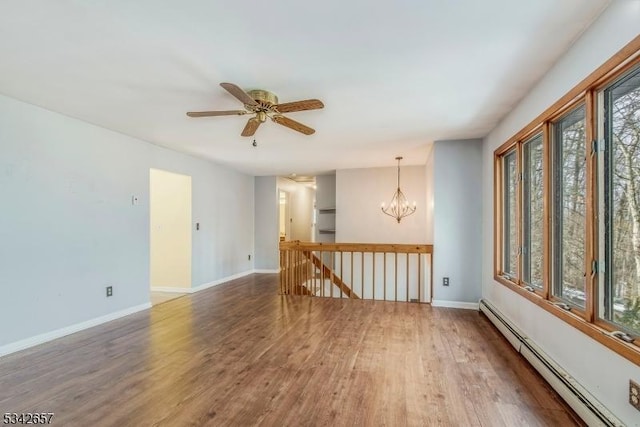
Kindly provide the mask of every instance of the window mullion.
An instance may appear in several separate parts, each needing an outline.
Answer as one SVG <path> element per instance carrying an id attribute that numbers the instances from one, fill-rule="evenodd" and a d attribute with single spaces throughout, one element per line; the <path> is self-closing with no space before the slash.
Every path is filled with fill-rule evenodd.
<path id="1" fill-rule="evenodd" d="M 592 323 L 595 319 L 597 299 L 597 269 L 594 269 L 594 263 L 597 262 L 598 254 L 598 226 L 596 216 L 597 208 L 596 204 L 597 186 L 597 154 L 594 149 L 593 144 L 597 136 L 595 103 L 593 91 L 587 91 L 585 98 L 586 114 L 585 133 L 587 145 L 585 150 L 586 162 L 586 173 L 585 250 L 585 295 L 586 299 L 585 304 L 585 320 Z"/>
<path id="2" fill-rule="evenodd" d="M 550 295 L 551 277 L 551 209 L 552 204 L 551 191 L 551 142 L 550 125 L 548 121 L 543 124 L 543 218 L 543 297 L 548 300 Z"/>
<path id="3" fill-rule="evenodd" d="M 516 170 L 517 182 L 515 195 L 516 199 L 515 203 L 516 209 L 517 244 L 516 273 L 517 278 L 516 281 L 519 285 L 523 285 L 523 257 L 523 235 L 524 231 L 523 222 L 523 180 L 522 141 L 518 141 L 516 148 Z"/>

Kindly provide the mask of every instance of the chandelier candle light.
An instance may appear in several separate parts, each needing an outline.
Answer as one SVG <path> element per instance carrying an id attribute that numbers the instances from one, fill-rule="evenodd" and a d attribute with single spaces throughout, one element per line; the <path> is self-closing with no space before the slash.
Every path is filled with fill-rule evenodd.
<path id="1" fill-rule="evenodd" d="M 400 156 L 395 158 L 398 162 L 397 173 L 397 189 L 392 197 L 390 205 L 386 208 L 384 201 L 381 205 L 381 209 L 383 213 L 396 219 L 399 224 L 401 219 L 412 214 L 416 211 L 416 202 L 414 201 L 412 206 L 410 206 L 405 195 L 403 193 L 400 188 L 400 161 L 404 158 Z"/>

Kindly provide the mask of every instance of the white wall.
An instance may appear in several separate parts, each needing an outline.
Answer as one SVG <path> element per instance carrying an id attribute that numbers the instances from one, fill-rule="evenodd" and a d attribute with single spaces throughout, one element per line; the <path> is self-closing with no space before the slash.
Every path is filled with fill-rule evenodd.
<path id="1" fill-rule="evenodd" d="M 513 321 L 548 354 L 559 363 L 597 398 L 624 422 L 629 425 L 640 425 L 639 412 L 628 404 L 628 379 L 640 380 L 640 368 L 552 315 L 493 280 L 493 152 L 501 144 L 531 121 L 635 37 L 640 29 L 640 1 L 613 1 L 599 18 L 572 47 L 567 53 L 485 140 L 483 151 L 483 269 L 483 296 Z"/>
<path id="2" fill-rule="evenodd" d="M 425 174 L 426 210 L 426 241 L 433 244 L 434 238 L 434 184 L 433 172 L 434 168 L 434 144 L 429 144 L 428 148 L 427 159 L 425 167 Z"/>
<path id="3" fill-rule="evenodd" d="M 264 176 L 262 177 L 255 177 L 255 268 L 263 270 L 274 270 L 279 269 L 279 205 L 277 179 L 275 176 Z"/>
<path id="4" fill-rule="evenodd" d="M 433 297 L 434 301 L 445 301 L 477 303 L 481 297 L 482 246 L 482 140 L 461 140 L 457 141 L 436 141 L 433 154 L 434 210 L 433 232 L 434 236 L 434 278 Z M 443 277 L 449 277 L 449 286 L 443 286 Z"/>
<path id="5" fill-rule="evenodd" d="M 151 168 L 150 173 L 150 191 L 149 200 L 150 222 L 150 281 L 151 287 L 190 288 L 192 284 L 191 276 L 192 270 L 192 184 L 190 176 Z"/>
<path id="6" fill-rule="evenodd" d="M 401 166 L 401 188 L 411 204 L 415 199 L 417 206 L 416 212 L 397 223 L 395 219 L 384 214 L 379 207 L 383 201 L 388 205 L 397 187 L 397 167 L 354 169 L 345 169 L 336 171 L 336 242 L 365 243 L 408 243 L 427 244 L 426 174 L 424 166 Z"/>
<path id="7" fill-rule="evenodd" d="M 253 250 L 253 178 L 210 162 L 158 147 L 142 141 L 5 97 L 0 95 L 0 264 L 0 346 L 144 304 L 149 302 L 149 169 L 153 167 L 193 176 L 193 222 L 201 222 L 201 230 L 193 234 L 193 284 L 197 286 L 252 269 L 254 265 L 246 258 Z M 105 298 L 106 285 L 113 285 L 114 297 Z M 138 195 L 139 205 L 132 205 L 132 195 Z"/>

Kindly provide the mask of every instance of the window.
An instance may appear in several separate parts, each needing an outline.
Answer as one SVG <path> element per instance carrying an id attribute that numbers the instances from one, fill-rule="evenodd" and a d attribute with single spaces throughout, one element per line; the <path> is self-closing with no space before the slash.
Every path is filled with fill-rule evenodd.
<path id="1" fill-rule="evenodd" d="M 640 68 L 620 79 L 604 90 L 603 96 L 604 120 L 604 205 L 603 227 L 604 231 L 604 254 L 605 266 L 600 314 L 604 319 L 617 325 L 619 329 L 627 330 L 636 334 L 640 333 Z"/>
<path id="2" fill-rule="evenodd" d="M 640 38 L 637 38 L 572 89 L 537 118 L 494 151 L 494 245 L 495 280 L 640 366 Z"/>
<path id="3" fill-rule="evenodd" d="M 553 191 L 553 295 L 580 307 L 585 307 L 585 226 L 586 162 L 585 107 L 583 106 L 572 111 L 553 124 L 553 160 L 554 168 Z"/>
<path id="4" fill-rule="evenodd" d="M 518 248 L 516 214 L 517 214 L 516 199 L 517 185 L 518 179 L 516 157 L 516 152 L 515 150 L 505 155 L 503 171 L 504 175 L 502 179 L 503 185 L 504 203 L 503 201 L 504 211 L 503 215 L 504 221 L 504 234 L 505 238 L 503 268 L 503 274 L 510 278 L 516 277 L 517 269 Z"/>
<path id="5" fill-rule="evenodd" d="M 539 134 L 523 143 L 523 281 L 528 285 L 542 290 L 543 282 L 543 205 L 544 201 L 543 194 L 543 136 Z"/>

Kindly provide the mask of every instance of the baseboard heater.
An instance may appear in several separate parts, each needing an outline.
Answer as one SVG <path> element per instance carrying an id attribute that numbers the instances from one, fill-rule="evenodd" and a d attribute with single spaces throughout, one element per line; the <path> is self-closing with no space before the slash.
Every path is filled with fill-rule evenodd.
<path id="1" fill-rule="evenodd" d="M 542 376 L 580 417 L 590 426 L 616 426 L 625 427 L 622 422 L 547 355 L 494 307 L 485 300 L 480 300 L 480 309 L 513 346 Z"/>

